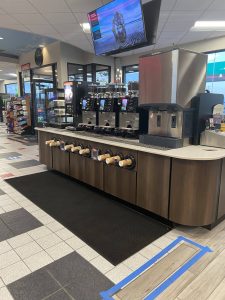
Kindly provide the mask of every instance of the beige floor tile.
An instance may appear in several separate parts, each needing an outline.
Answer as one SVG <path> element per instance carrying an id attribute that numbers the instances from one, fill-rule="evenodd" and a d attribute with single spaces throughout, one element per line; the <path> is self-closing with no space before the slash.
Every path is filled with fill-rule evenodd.
<path id="1" fill-rule="evenodd" d="M 140 254 L 138 253 L 134 255 L 129 258 L 122 263 L 127 266 L 129 268 L 133 270 L 136 270 L 137 269 L 148 261 L 148 259 Z"/>
<path id="2" fill-rule="evenodd" d="M 33 239 L 26 233 L 19 235 L 14 237 L 7 240 L 9 244 L 10 244 L 12 248 L 16 248 L 24 245 L 33 241 Z"/>
<path id="3" fill-rule="evenodd" d="M 150 259 L 160 252 L 161 250 L 161 249 L 153 244 L 151 244 L 141 250 L 139 253 L 148 259 Z"/>
<path id="4" fill-rule="evenodd" d="M 90 247 L 86 245 L 87 246 L 85 246 L 81 248 L 76 250 L 77 252 L 78 253 L 88 261 L 89 261 L 97 257 L 98 256 L 100 255 L 94 250 Z"/>
<path id="5" fill-rule="evenodd" d="M 0 279 L 0 288 L 4 287 L 5 285 L 1 278 Z"/>
<path id="6" fill-rule="evenodd" d="M 25 264 L 29 267 L 29 269 L 33 272 L 53 262 L 53 260 L 44 250 L 40 252 L 35 254 L 24 260 Z"/>
<path id="7" fill-rule="evenodd" d="M 79 238 L 75 236 L 65 241 L 68 245 L 69 245 L 75 250 L 76 250 L 86 245 L 85 242 L 84 242 Z"/>
<path id="8" fill-rule="evenodd" d="M 7 252 L 6 252 L 0 255 L 0 269 L 7 267 L 10 265 L 14 264 L 15 263 L 20 260 L 20 258 L 16 253 L 16 252 L 12 250 Z"/>
<path id="9" fill-rule="evenodd" d="M 61 229 L 55 233 L 63 240 L 66 240 L 74 236 L 74 234 L 66 228 L 62 228 L 64 229 Z"/>
<path id="10" fill-rule="evenodd" d="M 55 245 L 60 243 L 62 241 L 56 234 L 52 233 L 48 235 L 36 240 L 37 243 L 44 249 L 50 248 L 51 247 Z"/>
<path id="11" fill-rule="evenodd" d="M 31 272 L 25 264 L 21 261 L 18 262 L 5 268 L 0 270 L 0 276 L 3 280 L 6 285 L 7 285 L 27 275 Z"/>
<path id="12" fill-rule="evenodd" d="M 4 212 L 8 212 L 21 208 L 21 206 L 16 203 L 12 203 L 12 204 L 2 206 L 2 208 L 6 211 Z"/>
<path id="13" fill-rule="evenodd" d="M 113 269 L 115 266 L 111 264 L 111 263 L 101 256 L 99 256 L 90 261 L 90 263 L 102 273 L 104 274 Z"/>
<path id="14" fill-rule="evenodd" d="M 56 221 L 54 221 L 50 223 L 45 226 L 48 227 L 51 231 L 55 232 L 60 230 L 64 228 L 64 226 L 60 223 Z"/>
<path id="15" fill-rule="evenodd" d="M 1 214 L 5 213 L 4 209 L 0 207 L 0 214 Z"/>
<path id="16" fill-rule="evenodd" d="M 133 271 L 123 264 L 120 264 L 105 274 L 105 276 L 115 283 L 115 284 L 119 282 L 132 273 Z"/>
<path id="17" fill-rule="evenodd" d="M 54 246 L 47 249 L 46 250 L 47 253 L 55 260 L 56 260 L 65 256 L 74 251 L 69 245 L 64 242 L 62 242 Z"/>
<path id="18" fill-rule="evenodd" d="M 25 259 L 37 253 L 42 251 L 43 249 L 34 241 L 31 242 L 27 244 L 22 246 L 15 249 L 16 253 L 23 259 Z"/>
<path id="19" fill-rule="evenodd" d="M 54 221 L 55 221 L 55 219 L 48 215 L 44 215 L 46 216 L 41 216 L 37 218 L 39 221 L 45 225 L 46 225 Z"/>
<path id="20" fill-rule="evenodd" d="M 42 226 L 40 227 L 35 229 L 28 232 L 28 233 L 32 238 L 36 240 L 40 238 L 50 234 L 52 233 L 49 229 L 44 226 Z"/>
<path id="21" fill-rule="evenodd" d="M 14 300 L 12 296 L 6 287 L 4 287 L 0 289 L 0 299 L 3 300 Z"/>
<path id="22" fill-rule="evenodd" d="M 7 252 L 11 250 L 12 250 L 11 246 L 9 245 L 7 241 L 3 241 L 1 242 L 0 243 L 0 254 Z"/>

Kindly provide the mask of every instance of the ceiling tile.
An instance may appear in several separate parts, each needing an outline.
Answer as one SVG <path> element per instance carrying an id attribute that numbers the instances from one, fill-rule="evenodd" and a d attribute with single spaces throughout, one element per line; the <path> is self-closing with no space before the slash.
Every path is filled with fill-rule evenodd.
<path id="1" fill-rule="evenodd" d="M 194 41 L 201 40 L 208 38 L 210 36 L 210 32 L 188 32 L 188 33 L 184 35 L 182 39 L 181 38 L 180 43 L 186 43 Z"/>
<path id="2" fill-rule="evenodd" d="M 58 32 L 49 24 L 50 25 L 43 25 L 45 24 L 41 25 L 40 24 L 38 25 L 27 25 L 28 29 L 30 29 L 31 32 L 46 36 L 53 36 L 55 33 L 57 36 Z"/>
<path id="3" fill-rule="evenodd" d="M 225 10 L 225 1 L 223 0 L 214 0 L 209 8 L 211 10 Z"/>
<path id="4" fill-rule="evenodd" d="M 64 0 L 30 0 L 31 3 L 41 12 L 45 13 L 50 12 L 50 13 L 59 12 L 70 12 L 70 8 L 68 6 L 65 2 Z"/>
<path id="5" fill-rule="evenodd" d="M 212 0 L 177 0 L 176 5 L 175 4 L 174 10 L 182 11 L 183 10 L 188 10 L 193 11 L 193 10 L 197 11 L 202 11 L 206 9 L 212 2 Z"/>
<path id="6" fill-rule="evenodd" d="M 13 18 L 24 25 L 30 25 L 35 24 L 33 25 L 40 24 L 48 24 L 47 20 L 40 14 L 36 13 L 37 14 L 31 13 L 29 14 L 12 14 Z"/>
<path id="7" fill-rule="evenodd" d="M 191 26 L 192 28 L 194 24 L 194 21 L 184 22 L 175 21 L 169 20 L 171 21 L 168 21 L 163 29 L 164 32 L 173 31 L 183 31 L 185 34 L 185 32 L 190 30 Z"/>
<path id="8" fill-rule="evenodd" d="M 73 14 L 71 13 L 46 13 L 44 15 L 50 24 L 63 24 L 76 23 L 77 21 Z"/>
<path id="9" fill-rule="evenodd" d="M 207 10 L 199 19 L 200 20 L 210 21 L 225 20 L 225 11 L 221 10 L 220 11 L 216 10 L 218 11 Z"/>
<path id="10" fill-rule="evenodd" d="M 74 13 L 75 16 L 79 24 L 80 23 L 88 22 L 88 20 L 87 13 Z"/>
<path id="11" fill-rule="evenodd" d="M 2 14 L 0 14 L 0 26 L 7 25 L 12 25 L 19 24 L 19 22 L 12 17 L 8 15 Z"/>
<path id="12" fill-rule="evenodd" d="M 176 2 L 176 0 L 162 0 L 161 6 L 161 10 L 172 10 Z"/>
<path id="13" fill-rule="evenodd" d="M 57 31 L 58 32 L 62 34 L 70 34 L 72 35 L 78 33 L 83 33 L 82 29 L 80 25 L 81 24 L 75 23 L 77 24 L 73 23 L 75 24 L 55 24 L 54 27 Z"/>
<path id="14" fill-rule="evenodd" d="M 73 12 L 90 12 L 101 6 L 102 6 L 102 2 L 99 0 L 75 0 L 77 1 L 71 0 L 65 0 L 66 2 L 69 6 Z"/>
<path id="15" fill-rule="evenodd" d="M 4 9 L 7 13 L 34 13 L 36 12 L 34 7 L 26 0 L 1 0 L 0 3 L 0 7 Z"/>

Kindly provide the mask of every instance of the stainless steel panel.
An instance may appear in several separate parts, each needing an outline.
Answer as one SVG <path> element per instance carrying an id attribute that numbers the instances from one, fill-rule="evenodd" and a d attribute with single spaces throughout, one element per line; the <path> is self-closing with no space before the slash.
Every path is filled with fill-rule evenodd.
<path id="1" fill-rule="evenodd" d="M 119 120 L 119 128 L 123 129 L 132 128 L 134 130 L 139 130 L 139 114 L 137 113 L 120 113 Z"/>
<path id="2" fill-rule="evenodd" d="M 149 111 L 149 122 L 148 133 L 151 135 L 163 136 L 168 137 L 178 138 L 182 138 L 183 118 L 183 113 L 182 111 L 174 112 L 174 113 L 167 111 L 163 111 L 159 112 Z M 159 122 L 158 117 L 161 121 Z"/>
<path id="3" fill-rule="evenodd" d="M 82 113 L 82 123 L 85 124 L 96 125 L 96 112 L 84 111 Z"/>
<path id="4" fill-rule="evenodd" d="M 202 132 L 201 134 L 200 141 L 200 145 L 210 146 L 212 147 L 225 148 L 225 133 L 223 132 L 218 132 L 206 130 L 207 131 Z"/>
<path id="5" fill-rule="evenodd" d="M 99 126 L 101 126 L 116 127 L 116 118 L 115 113 L 109 112 L 100 112 L 99 115 Z"/>
<path id="6" fill-rule="evenodd" d="M 200 92 L 204 92 L 206 75 L 207 55 L 193 52 L 181 49 L 176 49 L 163 53 L 141 57 L 139 60 L 140 82 L 140 96 L 139 103 L 140 105 L 147 104 L 176 104 L 183 108 L 189 107 L 192 96 L 193 97 Z"/>

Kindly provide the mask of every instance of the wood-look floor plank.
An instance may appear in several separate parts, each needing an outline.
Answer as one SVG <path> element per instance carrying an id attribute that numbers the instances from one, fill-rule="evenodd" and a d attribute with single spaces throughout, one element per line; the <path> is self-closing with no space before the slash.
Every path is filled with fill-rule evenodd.
<path id="1" fill-rule="evenodd" d="M 209 297 L 208 300 L 224 300 L 225 298 L 225 278 L 213 292 Z"/>
<path id="2" fill-rule="evenodd" d="M 184 289 L 178 297 L 181 300 L 189 299 L 196 300 L 206 300 L 225 278 L 225 250 L 217 256 L 188 286 Z"/>
<path id="3" fill-rule="evenodd" d="M 186 244 L 182 244 L 171 252 L 157 263 L 145 272 L 140 275 L 137 279 L 133 281 L 129 284 L 123 289 L 119 291 L 116 295 L 119 299 L 134 300 L 141 300 L 145 298 L 149 293 L 178 269 L 186 262 L 192 258 L 199 250 L 197 248 L 190 246 Z"/>

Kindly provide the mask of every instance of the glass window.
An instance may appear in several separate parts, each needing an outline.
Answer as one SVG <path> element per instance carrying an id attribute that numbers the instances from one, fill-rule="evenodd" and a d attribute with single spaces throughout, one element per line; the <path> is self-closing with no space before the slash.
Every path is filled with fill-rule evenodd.
<path id="1" fill-rule="evenodd" d="M 7 94 L 14 95 L 12 96 L 18 95 L 18 85 L 17 83 L 14 83 L 10 84 L 5 84 L 5 88 L 6 94 Z"/>
<path id="2" fill-rule="evenodd" d="M 206 80 L 206 89 L 213 93 L 216 93 L 223 94 L 225 98 L 225 51 L 220 51 L 222 52 L 210 53 L 208 55 L 207 73 Z"/>
<path id="3" fill-rule="evenodd" d="M 128 66 L 124 67 L 124 71 L 123 75 L 124 73 L 124 77 L 123 79 L 125 84 L 127 84 L 132 81 L 137 81 L 138 83 L 139 79 L 139 66 L 137 65 L 130 65 L 132 66 Z"/>
<path id="4" fill-rule="evenodd" d="M 68 63 L 68 80 L 71 81 L 83 81 L 84 79 L 84 66 L 79 64 Z"/>

